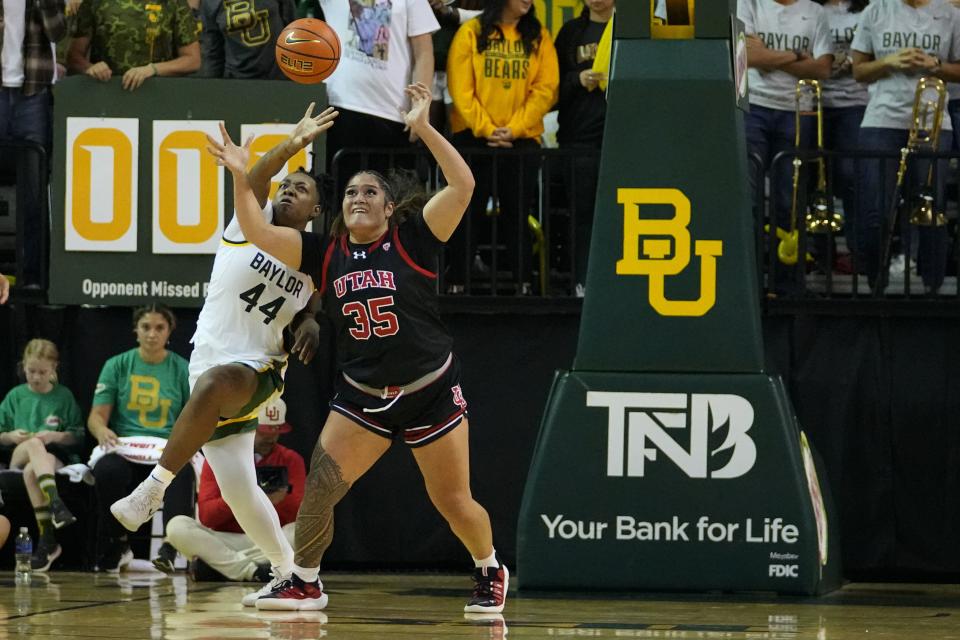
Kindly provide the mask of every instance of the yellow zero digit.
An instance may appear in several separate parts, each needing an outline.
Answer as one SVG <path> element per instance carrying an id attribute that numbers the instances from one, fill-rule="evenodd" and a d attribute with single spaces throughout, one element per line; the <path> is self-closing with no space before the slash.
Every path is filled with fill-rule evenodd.
<path id="1" fill-rule="evenodd" d="M 112 128 L 92 128 L 84 130 L 77 136 L 72 146 L 73 161 L 72 224 L 78 235 L 87 240 L 108 242 L 120 239 L 130 228 L 133 208 L 131 204 L 133 199 L 132 186 L 133 156 L 131 142 L 123 132 Z M 95 222 L 92 204 L 93 151 L 96 147 L 111 149 L 113 153 L 113 176 L 112 211 L 109 221 Z M 97 167 L 97 171 L 103 171 L 103 167 Z"/>
<path id="2" fill-rule="evenodd" d="M 158 190 L 159 201 L 158 222 L 161 233 L 172 242 L 186 244 L 196 244 L 204 242 L 217 232 L 220 217 L 219 194 L 221 187 L 216 161 L 206 150 L 207 144 L 204 131 L 175 131 L 166 136 L 159 147 L 159 184 L 154 187 Z M 199 155 L 198 199 L 196 203 L 199 219 L 195 224 L 182 224 L 179 208 L 179 189 L 183 188 L 178 168 L 181 160 L 187 153 Z"/>

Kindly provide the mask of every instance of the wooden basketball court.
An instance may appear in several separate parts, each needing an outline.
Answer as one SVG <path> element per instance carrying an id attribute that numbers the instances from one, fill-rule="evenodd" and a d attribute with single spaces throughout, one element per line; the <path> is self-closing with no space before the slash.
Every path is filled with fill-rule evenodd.
<path id="1" fill-rule="evenodd" d="M 182 573 L 172 578 L 155 572 L 112 575 L 81 573 L 57 573 L 35 576 L 29 588 L 16 587 L 9 571 L 0 576 L 0 639 L 12 638 L 191 639 L 271 638 L 276 640 L 382 638 L 545 638 L 562 637 L 651 638 L 813 639 L 817 640 L 908 639 L 912 640 L 960 638 L 960 585 L 851 584 L 822 598 L 795 598 L 762 594 L 694 594 L 518 593 L 512 589 L 503 617 L 495 615 L 468 617 L 461 612 L 470 586 L 467 576 L 331 573 L 325 579 L 331 602 L 326 612 L 262 612 L 242 607 L 239 600 L 249 586 L 236 583 L 194 583 Z"/>

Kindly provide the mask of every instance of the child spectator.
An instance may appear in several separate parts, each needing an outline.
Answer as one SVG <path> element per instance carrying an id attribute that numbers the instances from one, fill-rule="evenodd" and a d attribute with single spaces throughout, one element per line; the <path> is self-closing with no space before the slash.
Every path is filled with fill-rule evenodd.
<path id="1" fill-rule="evenodd" d="M 66 463 L 79 462 L 78 451 L 83 439 L 83 426 L 80 410 L 71 392 L 57 382 L 58 350 L 51 341 L 33 338 L 25 347 L 21 364 L 27 383 L 12 388 L 0 404 L 0 446 L 11 448 L 10 469 L 23 469 L 23 480 L 37 520 L 39 540 L 31 561 L 34 571 L 45 572 L 62 552 L 54 535 L 54 531 L 77 521 L 58 495 L 54 472 Z"/>

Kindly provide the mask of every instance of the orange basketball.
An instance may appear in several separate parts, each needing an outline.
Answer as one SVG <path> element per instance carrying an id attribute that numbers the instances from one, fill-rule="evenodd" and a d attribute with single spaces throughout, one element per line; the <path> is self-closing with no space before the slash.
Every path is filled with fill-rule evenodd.
<path id="1" fill-rule="evenodd" d="M 333 29 L 324 21 L 311 18 L 302 18 L 291 23 L 282 30 L 276 42 L 276 60 L 279 67 L 286 76 L 298 83 L 311 84 L 321 82 L 332 74 L 340 60 L 340 41 Z"/>

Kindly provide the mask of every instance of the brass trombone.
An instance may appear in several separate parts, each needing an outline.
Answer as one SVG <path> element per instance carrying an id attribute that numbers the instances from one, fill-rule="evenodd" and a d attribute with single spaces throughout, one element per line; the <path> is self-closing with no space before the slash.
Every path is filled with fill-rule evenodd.
<path id="1" fill-rule="evenodd" d="M 883 249 L 880 265 L 881 272 L 888 268 L 893 235 L 895 230 L 899 211 L 903 203 L 902 190 L 909 156 L 921 150 L 937 151 L 947 93 L 946 86 L 941 79 L 934 77 L 921 77 L 917 83 L 911 117 L 912 121 L 907 142 L 901 151 L 894 192 L 887 220 L 886 234 L 883 240 Z M 916 205 L 911 212 L 908 220 L 912 225 L 923 226 L 942 226 L 946 224 L 946 216 L 941 212 L 936 212 L 933 186 L 934 166 L 936 161 L 932 159 L 928 173 L 926 184 L 918 191 Z M 931 90 L 935 95 L 935 99 L 928 99 L 927 95 Z"/>
<path id="2" fill-rule="evenodd" d="M 812 113 L 816 118 L 817 178 L 816 190 L 810 195 L 808 205 L 804 215 L 804 222 L 807 232 L 816 234 L 841 231 L 843 224 L 843 217 L 833 209 L 832 203 L 826 191 L 826 169 L 823 154 L 823 120 L 821 87 L 819 81 L 811 79 L 802 79 L 797 82 L 795 97 L 795 148 L 799 153 L 802 139 L 801 116 Z M 776 229 L 779 240 L 777 251 L 779 260 L 785 265 L 794 265 L 797 261 L 798 255 L 799 233 L 797 225 L 799 209 L 800 179 L 802 160 L 797 156 L 793 158 L 792 196 L 789 230 Z M 813 111 L 803 111 L 804 94 L 810 94 L 813 104 Z"/>
<path id="3" fill-rule="evenodd" d="M 926 146 L 933 152 L 937 152 L 947 93 L 945 83 L 939 78 L 924 77 L 919 80 L 915 96 L 913 112 L 913 126 L 910 133 L 915 147 Z M 945 213 L 935 211 L 935 203 L 933 183 L 935 160 L 931 160 L 926 183 L 917 193 L 915 205 L 911 211 L 909 219 L 910 224 L 920 226 L 944 226 L 946 222 Z M 925 98 L 928 89 L 932 89 L 936 97 L 932 101 Z"/>

